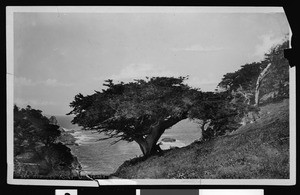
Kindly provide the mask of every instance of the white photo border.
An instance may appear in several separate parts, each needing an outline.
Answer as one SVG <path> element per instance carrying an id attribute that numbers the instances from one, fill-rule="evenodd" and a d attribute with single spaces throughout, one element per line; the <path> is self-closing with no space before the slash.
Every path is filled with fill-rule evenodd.
<path id="1" fill-rule="evenodd" d="M 13 176 L 13 101 L 14 94 L 13 93 L 14 86 L 13 82 L 14 68 L 14 50 L 13 46 L 14 40 L 13 19 L 14 13 L 21 12 L 42 12 L 87 13 L 174 13 L 172 12 L 181 13 L 284 13 L 283 7 L 207 7 L 186 7 L 182 6 L 170 7 L 172 6 L 162 7 L 126 6 L 43 6 L 28 6 L 24 7 L 20 6 L 8 6 L 6 9 L 6 29 L 7 71 L 6 75 L 7 83 L 7 168 L 7 180 L 8 184 L 21 185 L 34 185 L 57 186 L 96 187 L 100 186 L 123 185 L 279 185 L 283 186 L 296 184 L 296 81 L 296 73 L 295 66 L 290 69 L 290 109 L 289 107 L 290 117 L 290 179 L 134 179 L 130 180 L 126 179 L 103 179 L 90 181 L 80 180 L 66 180 L 22 179 L 14 179 Z M 290 28 L 289 37 L 291 41 L 292 32 Z"/>

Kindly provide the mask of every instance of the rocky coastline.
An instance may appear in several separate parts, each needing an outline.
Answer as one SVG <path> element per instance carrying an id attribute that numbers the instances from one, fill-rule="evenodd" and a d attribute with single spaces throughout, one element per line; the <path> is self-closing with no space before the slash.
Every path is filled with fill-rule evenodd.
<path id="1" fill-rule="evenodd" d="M 71 134 L 75 132 L 74 130 L 70 130 L 66 131 L 64 128 L 60 127 L 60 129 L 59 129 L 61 133 L 61 135 L 57 138 L 57 142 L 60 142 L 67 146 L 71 146 L 75 145 L 78 146 L 78 144 L 76 142 L 77 139 Z"/>
<path id="2" fill-rule="evenodd" d="M 15 128 L 14 161 L 14 178 L 19 179 L 79 179 L 81 170 L 82 168 L 76 156 L 72 155 L 71 149 L 67 146 L 76 145 L 76 139 L 67 131 L 58 125 L 56 118 L 52 116 L 50 120 L 41 115 L 37 117 L 29 112 L 39 112 L 29 107 L 26 109 L 21 110 L 16 108 Z M 32 124 L 31 127 L 40 134 L 35 137 L 29 135 L 21 137 L 23 135 L 17 131 L 25 131 L 25 126 L 19 126 L 26 122 Z M 21 115 L 22 113 L 25 117 Z"/>

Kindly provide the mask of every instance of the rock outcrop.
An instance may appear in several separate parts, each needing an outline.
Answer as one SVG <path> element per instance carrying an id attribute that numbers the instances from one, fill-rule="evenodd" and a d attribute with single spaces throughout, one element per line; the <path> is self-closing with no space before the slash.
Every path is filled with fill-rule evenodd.
<path id="1" fill-rule="evenodd" d="M 59 125 L 59 124 L 55 116 L 51 116 L 49 119 L 49 124 L 58 125 Z"/>
<path id="2" fill-rule="evenodd" d="M 69 144 L 69 146 L 72 145 L 79 145 L 76 142 L 77 139 L 75 138 L 74 137 L 71 133 L 73 131 L 66 131 L 62 129 L 61 134 L 57 139 L 56 141 L 59 142 L 63 143 L 63 144 L 68 146 Z"/>
<path id="3" fill-rule="evenodd" d="M 165 150 L 175 148 L 180 148 L 186 146 L 185 144 L 178 140 L 177 140 L 174 138 L 164 137 L 166 138 L 162 138 L 160 142 L 158 143 L 161 149 Z"/>
<path id="4" fill-rule="evenodd" d="M 165 138 L 164 138 L 160 141 L 165 142 L 176 142 L 176 139 L 167 137 Z"/>
<path id="5" fill-rule="evenodd" d="M 77 177 L 80 175 L 81 167 L 76 157 L 71 154 L 71 150 L 66 146 L 61 143 L 55 143 L 57 144 L 52 144 L 48 146 L 41 147 L 36 150 L 26 151 L 14 157 L 15 169 L 14 174 L 15 178 L 38 178 L 42 177 L 47 178 L 51 177 L 70 178 Z"/>

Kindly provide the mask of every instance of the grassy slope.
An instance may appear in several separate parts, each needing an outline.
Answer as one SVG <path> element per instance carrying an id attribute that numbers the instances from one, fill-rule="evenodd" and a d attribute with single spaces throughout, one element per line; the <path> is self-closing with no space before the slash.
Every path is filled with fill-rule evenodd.
<path id="1" fill-rule="evenodd" d="M 289 178 L 289 104 L 288 99 L 278 103 L 269 104 L 261 108 L 261 118 L 256 122 L 242 127 L 229 135 L 223 136 L 204 143 L 196 142 L 186 147 L 173 149 L 165 151 L 163 155 L 152 156 L 146 160 L 142 160 L 137 158 L 125 162 L 117 171 L 114 175 L 121 178 L 219 178 Z"/>

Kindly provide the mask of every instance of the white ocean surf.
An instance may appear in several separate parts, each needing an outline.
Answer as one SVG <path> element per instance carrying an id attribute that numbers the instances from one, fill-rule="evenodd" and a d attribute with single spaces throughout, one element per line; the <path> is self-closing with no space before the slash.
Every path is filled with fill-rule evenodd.
<path id="1" fill-rule="evenodd" d="M 113 145 L 111 143 L 115 140 L 111 139 L 99 141 L 99 139 L 104 137 L 104 135 L 100 134 L 96 131 L 92 131 L 80 130 L 80 128 L 71 124 L 71 118 L 66 116 L 60 117 L 58 115 L 57 119 L 59 123 L 65 125 L 63 126 L 61 125 L 64 129 L 76 138 L 76 145 L 70 146 L 72 152 L 78 159 L 81 165 L 83 170 L 83 174 L 91 174 L 96 175 L 105 174 L 110 174 L 116 171 L 119 166 L 125 161 L 139 156 L 142 154 L 138 145 L 134 142 L 127 143 L 123 141 Z M 200 138 L 201 134 L 200 130 L 197 124 L 191 121 L 187 120 L 183 120 L 171 128 L 166 130 L 166 131 L 162 136 L 160 140 L 161 143 L 160 147 L 164 150 L 169 149 L 175 147 L 183 147 L 187 145 Z M 172 138 L 177 140 L 173 142 L 165 142 L 161 141 L 164 138 Z M 68 126 L 68 122 L 70 123 Z"/>

